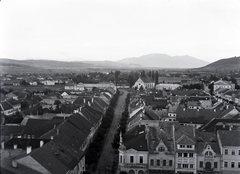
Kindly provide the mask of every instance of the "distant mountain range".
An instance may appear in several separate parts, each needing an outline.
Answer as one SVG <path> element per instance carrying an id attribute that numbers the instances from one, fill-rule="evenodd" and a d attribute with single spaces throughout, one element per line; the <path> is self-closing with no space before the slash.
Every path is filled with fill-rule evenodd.
<path id="1" fill-rule="evenodd" d="M 172 56 L 174 57 L 168 56 L 170 55 L 155 53 L 157 54 L 150 54 L 139 57 L 127 58 L 119 60 L 118 62 L 127 64 L 131 64 L 136 63 L 142 66 L 142 67 L 146 67 L 171 68 L 196 68 L 205 66 L 210 63 L 190 56 L 184 55 L 186 56 Z"/>
<path id="2" fill-rule="evenodd" d="M 65 61 L 45 60 L 22 60 L 4 59 L 0 59 L 0 69 L 1 73 L 7 73 L 5 72 L 12 73 L 68 73 L 75 72 L 86 71 L 91 68 L 94 69 L 104 69 L 129 68 L 135 68 L 140 66 L 141 65 L 133 64 L 127 64 L 111 61 L 75 61 L 69 62 Z"/>
<path id="3" fill-rule="evenodd" d="M 78 61 L 68 62 L 64 61 L 44 60 L 22 60 L 4 59 L 0 59 L 0 69 L 1 73 L 63 73 L 70 73 L 74 72 L 87 71 L 90 69 L 102 70 L 107 69 L 124 69 L 145 68 L 149 67 L 158 68 L 176 68 L 202 70 L 206 71 L 235 70 L 240 70 L 240 57 L 235 57 L 226 59 L 222 59 L 210 64 L 204 61 L 188 56 L 176 56 L 172 57 L 165 54 L 150 54 L 136 58 L 127 58 L 117 61 Z"/>
<path id="4" fill-rule="evenodd" d="M 219 60 L 209 64 L 206 66 L 200 68 L 198 69 L 209 71 L 223 71 L 227 70 L 225 71 L 236 70 L 240 70 L 240 56 L 238 57 L 227 58 L 221 59 Z"/>

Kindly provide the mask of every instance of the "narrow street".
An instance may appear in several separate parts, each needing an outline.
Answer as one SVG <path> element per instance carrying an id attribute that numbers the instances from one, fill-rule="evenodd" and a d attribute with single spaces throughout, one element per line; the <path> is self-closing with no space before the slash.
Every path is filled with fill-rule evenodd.
<path id="1" fill-rule="evenodd" d="M 94 173 L 99 174 L 104 174 L 111 173 L 112 165 L 113 165 L 114 157 L 116 157 L 115 150 L 114 148 L 113 150 L 111 143 L 113 142 L 114 136 L 117 130 L 121 117 L 123 110 L 124 112 L 125 106 L 125 99 L 128 92 L 125 90 L 120 90 L 120 94 L 116 105 L 114 113 L 114 117 L 109 131 L 107 136 L 106 141 L 104 146 L 103 151 L 99 160 L 96 172 Z"/>

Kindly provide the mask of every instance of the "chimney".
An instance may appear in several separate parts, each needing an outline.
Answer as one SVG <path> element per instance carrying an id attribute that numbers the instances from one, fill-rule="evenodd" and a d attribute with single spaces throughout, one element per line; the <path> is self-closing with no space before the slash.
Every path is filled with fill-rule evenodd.
<path id="1" fill-rule="evenodd" d="M 233 126 L 231 124 L 229 127 L 229 131 L 232 131 Z"/>
<path id="2" fill-rule="evenodd" d="M 57 129 L 57 136 L 59 133 L 59 129 Z"/>
<path id="3" fill-rule="evenodd" d="M 94 98 L 92 96 L 92 104 L 94 102 Z"/>
<path id="4" fill-rule="evenodd" d="M 13 147 L 13 149 L 17 149 L 18 145 L 16 144 L 14 144 Z"/>
<path id="5" fill-rule="evenodd" d="M 183 108 L 183 111 L 185 111 L 185 108 Z"/>
<path id="6" fill-rule="evenodd" d="M 226 105 L 226 109 L 229 109 L 229 105 Z"/>
<path id="7" fill-rule="evenodd" d="M 26 154 L 29 154 L 31 152 L 32 148 L 31 146 L 27 146 L 26 149 Z"/>
<path id="8" fill-rule="evenodd" d="M 56 124 L 54 124 L 54 129 L 56 129 Z"/>
<path id="9" fill-rule="evenodd" d="M 4 139 L 1 143 L 1 149 L 2 149 L 6 148 L 4 146 L 5 144 Z"/>
<path id="10" fill-rule="evenodd" d="M 83 101 L 85 105 L 86 102 L 86 99 L 84 97 Z"/>
<path id="11" fill-rule="evenodd" d="M 216 109 L 214 109 L 214 112 L 216 112 Z"/>
<path id="12" fill-rule="evenodd" d="M 53 136 L 51 136 L 51 140 L 53 140 Z"/>
<path id="13" fill-rule="evenodd" d="M 40 147 L 42 147 L 44 143 L 44 141 L 42 139 L 40 142 Z"/>
<path id="14" fill-rule="evenodd" d="M 88 100 L 88 105 L 91 106 L 90 100 L 89 102 Z"/>

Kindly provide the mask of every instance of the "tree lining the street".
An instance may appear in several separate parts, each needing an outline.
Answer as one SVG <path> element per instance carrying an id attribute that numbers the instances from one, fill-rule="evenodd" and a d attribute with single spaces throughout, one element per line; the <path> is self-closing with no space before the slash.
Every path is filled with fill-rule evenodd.
<path id="1" fill-rule="evenodd" d="M 120 125 L 117 130 L 116 134 L 114 135 L 114 139 L 112 143 L 112 148 L 117 149 L 118 149 L 118 148 L 120 144 L 120 131 L 123 134 L 125 134 L 126 130 L 127 122 L 129 115 L 128 106 L 129 108 L 130 98 L 130 94 L 128 93 L 126 98 L 125 101 L 125 109 L 122 114 L 121 120 L 120 121 Z"/>
<path id="2" fill-rule="evenodd" d="M 102 122 L 94 136 L 93 140 L 90 145 L 86 153 L 86 164 L 88 165 L 97 164 L 104 146 L 106 140 L 105 138 L 108 132 L 113 120 L 114 114 L 114 107 L 115 107 L 120 93 L 118 89 L 116 93 L 113 97 L 110 102 L 109 107 L 108 107 L 104 116 L 102 119 Z"/>

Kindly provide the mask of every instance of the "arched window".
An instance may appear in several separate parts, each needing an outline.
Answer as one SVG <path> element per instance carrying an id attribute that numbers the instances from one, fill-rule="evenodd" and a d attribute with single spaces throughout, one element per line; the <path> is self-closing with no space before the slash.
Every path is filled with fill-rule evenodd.
<path id="1" fill-rule="evenodd" d="M 129 173 L 130 174 L 135 174 L 135 171 L 134 170 L 130 170 Z"/>
<path id="2" fill-rule="evenodd" d="M 210 151 L 206 151 L 205 154 L 205 156 L 212 156 L 214 154 Z"/>

